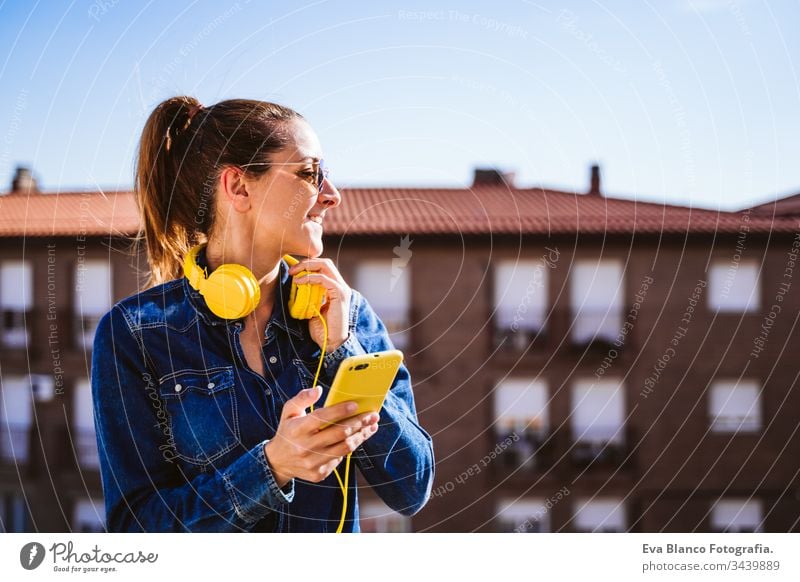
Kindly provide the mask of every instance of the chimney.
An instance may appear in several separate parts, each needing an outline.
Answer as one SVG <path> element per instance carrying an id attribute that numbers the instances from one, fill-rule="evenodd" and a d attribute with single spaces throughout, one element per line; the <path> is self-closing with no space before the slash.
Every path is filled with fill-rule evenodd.
<path id="1" fill-rule="evenodd" d="M 11 187 L 11 193 L 25 193 L 38 192 L 38 186 L 36 180 L 33 176 L 30 168 L 23 166 L 17 166 Z"/>
<path id="2" fill-rule="evenodd" d="M 472 187 L 483 186 L 490 186 L 504 185 L 513 188 L 514 186 L 515 172 L 502 172 L 495 168 L 475 168 L 474 173 L 474 178 Z"/>
<path id="3" fill-rule="evenodd" d="M 590 187 L 587 193 L 589 195 L 593 195 L 602 196 L 601 188 L 600 169 L 599 165 L 595 164 L 591 166 L 590 181 Z"/>

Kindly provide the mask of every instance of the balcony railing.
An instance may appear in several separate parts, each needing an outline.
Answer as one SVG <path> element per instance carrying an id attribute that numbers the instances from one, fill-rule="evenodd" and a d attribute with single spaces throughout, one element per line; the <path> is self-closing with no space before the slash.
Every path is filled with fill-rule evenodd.
<path id="1" fill-rule="evenodd" d="M 573 429 L 573 441 L 569 449 L 569 456 L 573 465 L 577 467 L 604 467 L 613 468 L 620 467 L 628 460 L 630 449 L 628 443 L 632 442 L 631 428 L 614 425 L 598 425 L 580 429 Z"/>
<path id="2" fill-rule="evenodd" d="M 2 326 L 0 329 L 0 342 L 4 348 L 19 349 L 24 349 L 29 345 L 30 339 L 30 333 L 28 328 L 31 324 L 32 311 L 21 311 L 6 309 L 2 311 Z M 27 320 L 28 326 L 25 325 Z"/>
<path id="3" fill-rule="evenodd" d="M 543 430 L 530 430 L 526 431 L 517 431 L 512 433 L 504 432 L 496 432 L 497 443 L 512 442 L 498 456 L 498 466 L 506 471 L 514 471 L 518 470 L 524 472 L 541 471 L 551 466 L 553 459 L 552 453 L 554 440 L 548 432 Z M 517 439 L 513 440 L 516 435 Z"/>
<path id="4" fill-rule="evenodd" d="M 714 432 L 734 433 L 741 432 L 755 432 L 761 429 L 761 424 L 757 416 L 744 414 L 745 415 L 724 415 L 712 416 L 710 419 L 711 430 Z"/>
<path id="5" fill-rule="evenodd" d="M 582 350 L 589 349 L 593 351 L 606 352 L 613 347 L 619 351 L 632 344 L 633 338 L 630 333 L 623 335 L 623 311 L 619 308 L 583 309 L 577 312 L 569 308 L 551 308 L 541 317 L 541 321 L 535 324 L 526 321 L 525 327 L 505 323 L 495 314 L 491 322 L 492 328 L 492 348 L 508 352 L 522 352 L 530 348 L 535 350 L 571 347 Z"/>
<path id="6" fill-rule="evenodd" d="M 536 349 L 542 347 L 547 344 L 547 335 L 543 329 L 530 329 L 495 326 L 493 329 L 493 347 L 506 352 L 522 352 L 530 348 Z"/>
<path id="7" fill-rule="evenodd" d="M 569 324 L 571 328 L 571 341 L 573 345 L 584 346 L 595 344 L 605 344 L 610 345 L 619 339 L 623 324 L 623 317 L 622 310 L 618 308 L 585 308 L 572 312 Z"/>

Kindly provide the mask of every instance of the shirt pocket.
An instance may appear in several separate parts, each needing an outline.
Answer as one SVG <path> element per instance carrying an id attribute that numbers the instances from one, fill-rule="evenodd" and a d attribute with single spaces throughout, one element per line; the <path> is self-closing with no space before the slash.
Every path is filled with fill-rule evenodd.
<path id="1" fill-rule="evenodd" d="M 161 380 L 159 390 L 169 417 L 171 430 L 177 457 L 190 463 L 205 465 L 221 457 L 238 445 L 240 441 L 240 431 L 234 381 L 233 367 L 222 367 L 203 370 L 184 370 L 173 373 Z"/>

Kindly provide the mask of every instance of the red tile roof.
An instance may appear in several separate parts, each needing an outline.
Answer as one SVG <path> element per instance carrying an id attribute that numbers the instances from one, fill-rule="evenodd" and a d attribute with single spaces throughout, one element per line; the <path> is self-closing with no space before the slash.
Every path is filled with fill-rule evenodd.
<path id="1" fill-rule="evenodd" d="M 800 217 L 800 193 L 789 196 L 768 202 L 751 208 L 753 213 L 770 216 L 774 215 L 783 217 L 794 216 Z"/>
<path id="2" fill-rule="evenodd" d="M 87 236 L 115 234 L 128 235 L 137 233 L 139 225 L 135 198 L 131 192 L 120 192 L 100 193 L 90 191 L 86 192 L 54 193 L 24 193 L 16 192 L 0 197 L 0 237 L 41 236 L 76 236 L 83 233 Z"/>
<path id="3" fill-rule="evenodd" d="M 756 213 L 749 214 L 745 223 L 745 212 L 728 212 L 668 205 L 543 189 L 510 189 L 503 186 L 482 186 L 466 189 L 422 188 L 353 188 L 342 190 L 343 204 L 326 216 L 325 234 L 542 234 L 605 233 L 609 234 L 640 233 L 738 233 L 746 224 L 750 232 L 795 232 L 800 226 L 800 220 L 787 216 L 772 217 Z M 76 235 L 83 231 L 88 235 L 132 235 L 139 229 L 136 205 L 132 192 L 69 192 L 0 195 L 0 237 Z"/>

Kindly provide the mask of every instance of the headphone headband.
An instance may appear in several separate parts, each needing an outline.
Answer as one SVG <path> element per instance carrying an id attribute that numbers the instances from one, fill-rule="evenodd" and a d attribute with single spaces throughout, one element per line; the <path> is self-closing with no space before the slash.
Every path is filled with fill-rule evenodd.
<path id="1" fill-rule="evenodd" d="M 206 246 L 206 243 L 196 246 L 191 249 L 184 259 L 183 270 L 184 274 L 193 288 L 199 291 L 202 282 L 207 276 L 207 272 L 196 263 L 198 252 Z"/>

